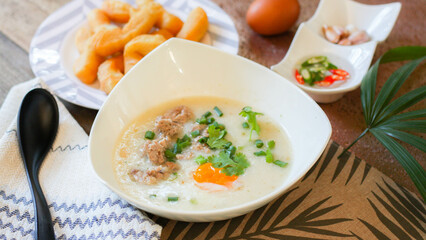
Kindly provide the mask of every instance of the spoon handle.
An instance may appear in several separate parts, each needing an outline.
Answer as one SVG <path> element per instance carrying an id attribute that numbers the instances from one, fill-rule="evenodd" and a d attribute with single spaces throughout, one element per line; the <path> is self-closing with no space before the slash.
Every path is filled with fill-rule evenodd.
<path id="1" fill-rule="evenodd" d="M 54 240 L 55 238 L 53 226 L 49 209 L 48 205 L 45 198 L 39 182 L 38 175 L 35 169 L 30 171 L 27 170 L 27 176 L 30 183 L 30 188 L 32 193 L 33 199 L 34 212 L 36 221 L 35 222 L 35 236 L 34 234 L 36 240 Z"/>

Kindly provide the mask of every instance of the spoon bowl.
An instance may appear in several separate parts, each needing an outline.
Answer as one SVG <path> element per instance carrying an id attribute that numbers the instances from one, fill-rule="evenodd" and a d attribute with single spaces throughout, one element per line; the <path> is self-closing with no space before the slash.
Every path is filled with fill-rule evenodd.
<path id="1" fill-rule="evenodd" d="M 36 222 L 35 235 L 35 239 L 54 239 L 54 232 L 50 212 L 39 182 L 38 175 L 41 165 L 52 145 L 57 133 L 59 121 L 59 113 L 56 101 L 52 95 L 47 91 L 40 88 L 30 90 L 24 98 L 21 104 L 18 119 L 18 139 L 23 160 L 32 195 Z"/>

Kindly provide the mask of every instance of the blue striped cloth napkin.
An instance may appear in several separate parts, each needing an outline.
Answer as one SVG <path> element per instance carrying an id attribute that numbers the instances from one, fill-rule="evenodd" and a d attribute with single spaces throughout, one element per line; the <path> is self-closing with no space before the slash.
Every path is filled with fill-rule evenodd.
<path id="1" fill-rule="evenodd" d="M 50 208 L 56 237 L 58 239 L 160 239 L 162 228 L 151 220 L 142 212 L 121 199 L 107 188 L 95 177 L 89 162 L 87 151 L 88 136 L 73 118 L 63 105 L 58 101 L 60 116 L 60 125 L 56 139 L 42 166 L 40 173 L 40 181 Z M 16 116 L 23 97 L 28 91 L 35 87 L 45 87 L 40 79 L 35 79 L 16 86 L 12 88 L 0 110 L 0 229 L 0 239 L 33 239 L 35 223 L 31 196 L 18 146 L 16 127 Z"/>

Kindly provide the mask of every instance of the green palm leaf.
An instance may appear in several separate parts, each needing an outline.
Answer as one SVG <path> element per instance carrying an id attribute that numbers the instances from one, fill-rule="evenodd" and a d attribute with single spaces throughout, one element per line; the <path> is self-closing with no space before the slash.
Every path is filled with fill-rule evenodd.
<path id="1" fill-rule="evenodd" d="M 369 70 L 362 80 L 360 88 L 361 88 L 361 99 L 362 105 L 364 112 L 364 116 L 366 123 L 367 123 L 371 122 L 372 114 L 372 110 L 374 102 L 375 91 L 376 87 L 376 82 L 378 69 L 381 59 L 380 57 L 376 62 Z"/>
<path id="2" fill-rule="evenodd" d="M 422 109 L 420 110 L 419 110 L 403 113 L 391 117 L 385 122 L 390 123 L 396 121 L 401 121 L 420 118 L 425 118 L 426 116 L 426 109 Z"/>
<path id="3" fill-rule="evenodd" d="M 414 158 L 410 153 L 397 142 L 392 138 L 388 136 L 378 129 L 371 129 L 370 132 L 390 151 L 400 163 L 404 168 L 407 172 L 417 188 L 422 195 L 425 200 L 426 197 L 426 172 L 422 167 Z"/>
<path id="4" fill-rule="evenodd" d="M 393 137 L 407 143 L 412 145 L 417 148 L 425 152 L 426 152 L 426 139 L 424 139 L 415 135 L 401 131 L 396 130 L 391 128 L 388 129 L 384 128 L 377 128 L 384 131 L 384 133 L 391 137 Z"/>
<path id="5" fill-rule="evenodd" d="M 384 123 L 377 126 L 377 128 L 383 128 L 401 130 L 407 131 L 422 132 L 426 132 L 426 120 L 414 120 L 410 121 L 398 121 L 390 122 L 390 123 L 387 121 Z"/>
<path id="6" fill-rule="evenodd" d="M 412 72 L 420 63 L 424 58 L 414 60 L 412 64 L 405 65 L 393 73 L 385 83 L 377 97 L 375 102 L 374 102 L 372 111 L 374 115 L 372 116 L 374 120 L 380 112 L 382 112 L 383 108 L 388 104 L 395 95 L 405 81 Z"/>
<path id="7" fill-rule="evenodd" d="M 398 47 L 390 50 L 383 55 L 381 63 L 385 63 L 399 61 L 411 60 L 420 58 L 426 56 L 426 48 L 421 46 L 404 46 L 402 47 Z"/>
<path id="8" fill-rule="evenodd" d="M 376 124 L 386 120 L 387 119 L 391 116 L 397 114 L 413 105 L 422 100 L 426 97 L 426 86 L 425 86 L 418 88 L 402 96 L 395 100 L 384 108 L 380 113 L 380 116 L 373 120 L 372 124 L 370 125 L 376 125 Z"/>
<path id="9" fill-rule="evenodd" d="M 339 158 L 354 144 L 367 133 L 371 132 L 392 154 L 401 164 L 410 176 L 423 198 L 426 199 L 426 172 L 410 153 L 394 140 L 394 138 L 412 145 L 421 150 L 426 152 L 426 141 L 424 139 L 402 131 L 426 132 L 426 119 L 412 120 L 426 117 L 426 109 L 423 109 L 409 112 L 401 113 L 410 107 L 426 98 L 426 85 L 411 91 L 392 101 L 398 91 L 406 80 L 419 64 L 426 59 L 426 47 L 416 46 L 407 46 L 392 49 L 387 52 L 372 66 L 364 77 L 361 84 L 361 100 L 365 119 L 367 127 L 358 138 L 343 151 Z M 388 79 L 383 86 L 375 99 L 376 84 L 379 65 L 384 63 L 404 60 L 413 60 L 395 71 Z"/>

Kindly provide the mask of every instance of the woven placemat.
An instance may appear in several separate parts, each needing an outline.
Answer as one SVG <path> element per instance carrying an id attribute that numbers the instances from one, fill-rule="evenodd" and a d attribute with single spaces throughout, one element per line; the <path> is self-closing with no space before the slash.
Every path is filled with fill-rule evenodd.
<path id="1" fill-rule="evenodd" d="M 263 207 L 245 215 L 228 220 L 209 223 L 193 223 L 174 221 L 150 215 L 153 220 L 164 227 L 161 239 L 327 239 L 426 239 L 425 222 L 426 212 L 424 202 L 415 195 L 397 184 L 388 177 L 351 153 L 347 153 L 341 159 L 336 158 L 344 149 L 336 143 L 331 140 L 322 156 L 303 178 L 280 197 Z"/>

